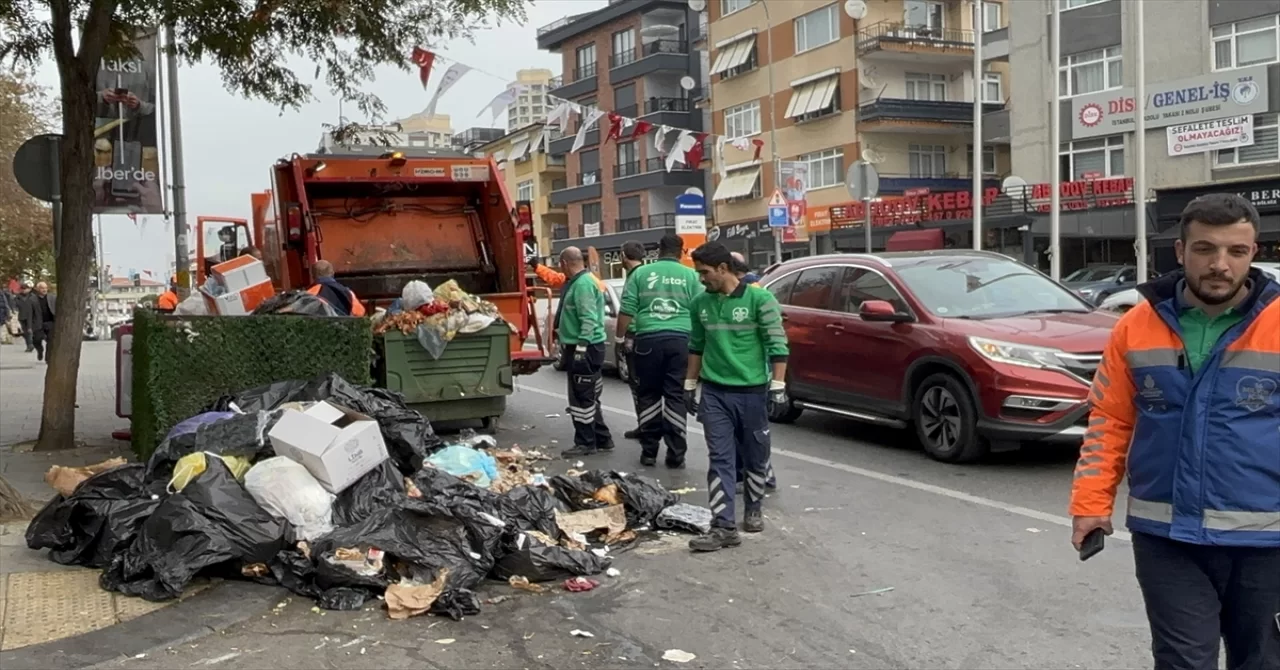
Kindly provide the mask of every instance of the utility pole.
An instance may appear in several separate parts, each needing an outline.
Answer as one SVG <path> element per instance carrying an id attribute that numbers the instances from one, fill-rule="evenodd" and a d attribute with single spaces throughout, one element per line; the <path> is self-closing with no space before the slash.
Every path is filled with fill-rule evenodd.
<path id="1" fill-rule="evenodd" d="M 1136 102 L 1135 135 L 1134 147 L 1136 155 L 1133 194 L 1135 205 L 1135 246 L 1137 281 L 1141 283 L 1147 281 L 1149 272 L 1148 263 L 1146 224 L 1146 127 L 1145 114 L 1146 98 L 1144 13 L 1142 0 L 1132 4 L 1135 13 L 1136 33 L 1136 72 L 1135 95 Z"/>
<path id="2" fill-rule="evenodd" d="M 983 36 L 985 29 L 984 5 L 983 0 L 975 0 L 974 5 L 973 31 L 974 35 L 973 80 L 973 107 L 972 208 L 972 247 L 976 250 L 983 249 L 983 162 L 984 158 L 983 139 L 983 96 L 985 85 L 985 79 L 983 75 Z"/>
<path id="3" fill-rule="evenodd" d="M 1060 33 L 1061 25 L 1059 0 L 1052 0 L 1051 37 L 1051 50 L 1052 76 L 1047 79 L 1052 82 L 1053 90 L 1051 113 L 1051 134 L 1049 152 L 1051 166 L 1050 175 L 1050 239 L 1049 243 L 1050 263 L 1050 277 L 1056 281 L 1061 280 L 1060 226 L 1061 201 L 1060 203 L 1061 171 L 1060 147 L 1061 141 L 1061 93 L 1058 73 L 1061 62 Z"/>
<path id="4" fill-rule="evenodd" d="M 189 294 L 191 280 L 189 272 L 185 193 L 185 181 L 183 161 L 178 68 L 174 31 L 172 25 L 166 27 L 167 45 L 166 60 L 170 115 L 170 154 L 169 158 L 173 193 L 173 212 L 175 251 L 175 265 L 178 285 L 177 292 L 179 300 L 185 299 Z"/>
<path id="5" fill-rule="evenodd" d="M 768 96 L 770 128 L 769 136 L 771 157 L 773 168 L 773 183 L 776 190 L 781 188 L 781 163 L 776 140 L 776 116 L 774 70 L 774 54 L 772 46 L 771 27 L 771 21 L 768 4 L 768 0 L 760 0 L 765 16 L 766 47 L 769 61 L 768 70 L 769 98 Z M 782 250 L 783 228 L 777 228 L 772 231 L 774 240 L 774 263 L 782 262 Z"/>

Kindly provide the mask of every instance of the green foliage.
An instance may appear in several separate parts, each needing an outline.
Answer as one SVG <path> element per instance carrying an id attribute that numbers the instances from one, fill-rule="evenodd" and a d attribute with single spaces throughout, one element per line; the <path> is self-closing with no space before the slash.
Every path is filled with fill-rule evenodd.
<path id="1" fill-rule="evenodd" d="M 51 210 L 47 205 L 31 197 L 19 186 L 13 172 L 12 160 L 0 160 L 0 279 L 15 277 L 36 281 L 49 281 L 53 269 L 52 246 L 53 236 Z M 51 131 L 49 120 L 54 111 L 42 88 L 35 84 L 29 72 L 0 73 L 0 156 L 12 157 L 26 140 L 35 135 Z"/>
<path id="2" fill-rule="evenodd" d="M 207 317 L 167 317 L 146 309 L 138 309 L 134 316 L 132 424 L 133 450 L 145 460 L 175 424 L 198 413 L 222 396 L 278 381 L 313 378 L 333 371 L 354 384 L 371 385 L 370 370 L 373 335 L 371 323 L 368 319 L 329 319 L 292 316 Z"/>

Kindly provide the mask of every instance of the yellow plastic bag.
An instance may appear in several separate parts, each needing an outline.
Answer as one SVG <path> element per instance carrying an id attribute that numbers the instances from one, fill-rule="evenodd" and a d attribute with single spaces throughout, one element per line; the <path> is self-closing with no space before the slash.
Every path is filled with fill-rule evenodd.
<path id="1" fill-rule="evenodd" d="M 183 457 L 175 464 L 173 476 L 169 484 L 169 491 L 174 492 L 181 491 L 184 487 L 207 469 L 207 456 L 221 459 L 235 478 L 240 481 L 252 465 L 247 458 L 236 456 L 220 456 L 215 454 L 203 452 L 197 452 Z"/>

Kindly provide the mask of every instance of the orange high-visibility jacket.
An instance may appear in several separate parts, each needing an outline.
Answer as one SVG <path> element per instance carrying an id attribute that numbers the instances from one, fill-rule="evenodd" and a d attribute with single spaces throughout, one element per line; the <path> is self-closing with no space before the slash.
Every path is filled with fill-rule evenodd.
<path id="1" fill-rule="evenodd" d="M 351 312 L 350 316 L 357 317 L 362 317 L 366 315 L 366 311 L 364 307 L 359 301 L 353 290 L 346 289 L 349 295 L 351 306 Z M 320 293 L 323 286 L 322 284 L 315 284 L 306 291 L 313 296 L 320 297 Z"/>
<path id="2" fill-rule="evenodd" d="M 535 268 L 535 272 L 536 276 L 549 286 L 553 288 L 557 288 L 563 286 L 567 279 L 565 274 L 554 270 L 542 264 L 538 264 Z M 589 274 L 601 291 L 606 291 L 604 281 L 593 273 Z"/>
<path id="3" fill-rule="evenodd" d="M 179 303 L 177 294 L 172 290 L 167 290 L 158 297 L 156 304 L 157 309 L 167 311 L 172 311 L 176 309 Z"/>

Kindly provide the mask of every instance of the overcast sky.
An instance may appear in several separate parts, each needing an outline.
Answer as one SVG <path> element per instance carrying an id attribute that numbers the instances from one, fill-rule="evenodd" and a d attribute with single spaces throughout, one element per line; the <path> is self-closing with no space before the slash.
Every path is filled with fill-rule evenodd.
<path id="1" fill-rule="evenodd" d="M 269 104 L 233 96 L 223 88 L 219 72 L 213 66 L 201 65 L 179 70 L 188 223 L 194 224 L 196 215 L 216 215 L 250 218 L 250 193 L 269 188 L 269 168 L 276 159 L 289 154 L 312 152 L 318 145 L 323 123 L 337 122 L 339 102 L 320 87 L 315 91 L 319 100 L 296 111 L 281 112 Z M 560 56 L 536 49 L 536 29 L 566 16 L 604 6 L 607 0 L 541 0 L 528 8 L 528 20 L 524 26 L 507 25 L 477 33 L 474 44 L 463 40 L 440 46 L 440 55 L 505 78 L 500 79 L 477 72 L 469 73 L 442 98 L 436 112 L 450 115 L 455 133 L 476 126 L 505 127 L 505 116 L 491 124 L 491 116 L 476 117 L 519 69 L 546 68 L 560 74 Z M 117 276 L 125 276 L 130 268 L 164 273 L 173 255 L 173 235 L 161 216 L 140 217 L 138 226 L 123 215 L 102 217 L 106 262 Z M 437 64 L 427 91 L 422 90 L 415 75 L 384 67 L 369 88 L 387 104 L 389 120 L 423 111 L 446 65 Z M 40 72 L 42 83 L 57 91 L 56 70 L 48 63 Z M 349 104 L 343 111 L 350 120 L 358 120 L 358 113 Z"/>

